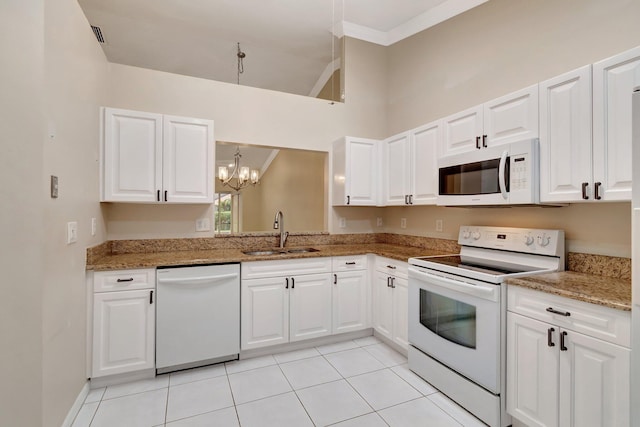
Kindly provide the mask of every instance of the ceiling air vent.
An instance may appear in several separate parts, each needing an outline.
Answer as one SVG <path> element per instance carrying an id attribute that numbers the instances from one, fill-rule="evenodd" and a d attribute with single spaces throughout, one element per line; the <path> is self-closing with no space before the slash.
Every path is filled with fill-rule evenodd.
<path id="1" fill-rule="evenodd" d="M 91 25 L 91 28 L 99 43 L 103 44 L 105 43 L 105 39 L 104 38 L 101 30 L 100 27 Z"/>

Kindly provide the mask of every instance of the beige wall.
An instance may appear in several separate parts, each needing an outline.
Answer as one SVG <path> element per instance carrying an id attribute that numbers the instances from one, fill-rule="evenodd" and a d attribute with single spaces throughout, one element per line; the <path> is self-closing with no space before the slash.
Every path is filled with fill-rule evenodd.
<path id="1" fill-rule="evenodd" d="M 322 151 L 328 151 L 332 142 L 345 134 L 374 138 L 386 137 L 386 48 L 357 40 L 345 39 L 346 60 L 343 73 L 347 90 L 345 103 L 332 103 L 325 100 L 202 79 L 116 64 L 109 64 L 109 97 L 107 104 L 112 107 L 214 119 L 216 140 Z M 212 216 L 211 207 L 119 204 L 104 204 L 104 210 L 108 239 L 195 237 L 211 236 L 214 232 L 196 233 L 195 219 Z M 328 230 L 332 230 L 336 215 L 332 208 L 328 220 Z M 368 228 L 356 227 L 351 230 L 343 229 L 338 231 L 367 231 Z"/>
<path id="2" fill-rule="evenodd" d="M 421 125 L 584 65 L 640 45 L 640 1 L 622 0 L 603 1 L 599 0 L 492 0 L 470 11 L 398 43 L 388 48 L 389 80 L 388 105 L 389 135 Z M 630 207 L 628 203 L 575 205 L 559 209 L 523 208 L 497 209 L 464 209 L 427 207 L 391 208 L 383 211 L 385 230 L 410 234 L 435 235 L 435 219 L 442 218 L 445 222 L 444 237 L 454 237 L 459 226 L 465 224 L 483 224 L 566 229 L 569 250 L 626 256 L 630 256 Z M 406 231 L 399 228 L 399 219 L 406 216 L 408 223 Z"/>
<path id="3" fill-rule="evenodd" d="M 242 215 L 242 231 L 246 232 L 265 231 L 273 232 L 274 215 L 278 211 L 282 211 L 284 216 L 285 230 L 290 232 L 311 231 L 324 231 L 325 201 L 325 162 L 328 154 L 322 152 L 295 150 L 280 150 L 257 186 L 243 189 L 240 196 Z"/>
<path id="4" fill-rule="evenodd" d="M 587 64 L 640 45 L 640 0 L 491 0 L 465 13 L 393 45 L 388 50 L 389 78 L 389 135 L 429 122 Z"/>
<path id="5" fill-rule="evenodd" d="M 0 3 L 0 50 L 3 64 L 0 68 L 2 91 L 0 98 L 0 137 L 2 152 L 0 159 L 0 246 L 1 250 L 0 265 L 2 275 L 0 289 L 0 426 L 39 426 L 42 420 L 42 297 L 44 273 L 44 247 L 42 167 L 43 161 L 42 145 L 44 130 L 42 117 L 43 89 L 42 83 L 44 56 L 43 50 L 44 34 L 44 1 L 9 0 Z"/>
<path id="6" fill-rule="evenodd" d="M 86 381 L 86 303 L 88 291 L 85 280 L 85 248 L 103 242 L 105 234 L 98 195 L 99 106 L 104 102 L 107 62 L 76 0 L 47 0 L 45 4 L 45 121 L 47 128 L 55 132 L 55 136 L 44 141 L 44 176 L 42 180 L 44 203 L 45 245 L 45 282 L 43 292 L 43 426 L 57 426 L 61 424 Z M 66 224 L 70 220 L 78 223 L 78 243 L 66 245 Z M 50 175 L 57 175 L 59 179 L 59 199 L 50 199 L 47 193 Z M 91 236 L 91 217 L 98 220 L 98 230 L 96 236 Z"/>

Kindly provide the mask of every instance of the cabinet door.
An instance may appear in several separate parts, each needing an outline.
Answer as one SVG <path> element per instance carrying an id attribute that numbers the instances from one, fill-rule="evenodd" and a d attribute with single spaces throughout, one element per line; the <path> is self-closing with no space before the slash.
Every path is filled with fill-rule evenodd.
<path id="1" fill-rule="evenodd" d="M 162 183 L 162 115 L 135 111 L 104 108 L 104 138 L 102 150 L 103 162 L 102 186 L 103 188 L 102 201 L 139 202 L 156 202 Z"/>
<path id="2" fill-rule="evenodd" d="M 392 339 L 393 329 L 393 290 L 390 286 L 390 275 L 376 271 L 373 285 L 374 287 L 374 311 L 373 309 L 374 328 L 385 337 Z"/>
<path id="3" fill-rule="evenodd" d="M 388 206 L 408 204 L 408 197 L 410 193 L 409 185 L 411 146 L 410 133 L 406 132 L 399 135 L 394 136 L 382 142 L 383 148 L 382 162 L 383 186 L 383 204 Z"/>
<path id="4" fill-rule="evenodd" d="M 407 279 L 396 277 L 392 277 L 393 293 L 393 330 L 392 337 L 393 341 L 405 349 L 408 349 L 409 342 L 408 341 L 408 283 Z"/>
<path id="5" fill-rule="evenodd" d="M 611 201 L 616 200 L 631 200 L 632 162 L 631 158 L 632 138 L 632 94 L 635 87 L 640 86 L 640 48 L 636 48 L 594 64 L 593 69 L 594 86 L 593 91 L 593 152 L 594 159 L 593 163 L 594 183 L 601 182 L 601 200 Z"/>
<path id="6" fill-rule="evenodd" d="M 475 150 L 480 148 L 483 134 L 483 106 L 480 105 L 475 107 L 455 114 L 443 119 L 443 138 L 442 155 L 444 156 L 466 152 Z"/>
<path id="7" fill-rule="evenodd" d="M 242 280 L 241 289 L 241 349 L 245 350 L 289 342 L 289 294 L 284 277 L 273 278 Z"/>
<path id="8" fill-rule="evenodd" d="M 582 201 L 582 183 L 589 183 L 588 194 L 592 193 L 591 178 L 592 158 L 591 154 L 592 138 L 592 121 L 591 66 L 589 65 L 543 82 L 539 84 L 540 96 L 540 198 L 542 202 L 561 202 Z"/>
<path id="9" fill-rule="evenodd" d="M 560 425 L 573 427 L 608 426 L 630 426 L 629 378 L 630 374 L 630 350 L 607 342 L 568 330 L 565 339 L 566 351 L 560 351 Z"/>
<path id="10" fill-rule="evenodd" d="M 378 203 L 379 173 L 379 141 L 366 139 L 352 138 L 348 138 L 346 149 L 346 175 L 345 177 L 346 205 L 362 205 L 373 206 Z"/>
<path id="11" fill-rule="evenodd" d="M 529 426 L 551 427 L 558 426 L 558 408 L 559 342 L 559 328 L 552 325 L 513 313 L 508 311 L 507 316 L 507 412 L 515 418 Z M 549 346 L 548 342 L 550 330 L 553 346 Z"/>
<path id="12" fill-rule="evenodd" d="M 290 277 L 290 284 L 290 341 L 292 342 L 331 334 L 332 328 L 332 295 L 331 274 L 316 274 Z"/>
<path id="13" fill-rule="evenodd" d="M 421 127 L 416 129 L 411 132 L 412 141 L 411 148 L 411 173 L 410 178 L 411 198 L 410 203 L 416 205 L 435 205 L 437 200 L 438 192 L 438 153 L 441 142 L 441 122 L 439 121 Z"/>
<path id="14" fill-rule="evenodd" d="M 172 116 L 164 116 L 163 125 L 163 192 L 162 196 L 164 201 L 176 203 L 213 203 L 214 167 L 214 159 L 215 145 L 213 121 Z"/>
<path id="15" fill-rule="evenodd" d="M 484 133 L 487 139 L 486 145 L 490 147 L 538 137 L 538 84 L 526 88 L 493 100 L 484 104 L 483 118 L 484 122 Z"/>
<path id="16" fill-rule="evenodd" d="M 152 303 L 150 295 L 153 290 L 145 290 L 107 292 L 94 294 L 93 322 L 93 360 L 92 377 L 97 377 L 153 368 L 155 361 L 155 307 Z"/>
<path id="17" fill-rule="evenodd" d="M 364 329 L 369 327 L 367 320 L 368 318 L 367 308 L 368 304 L 367 294 L 368 286 L 367 279 L 368 275 L 366 270 L 352 271 L 335 273 L 333 285 L 333 326 L 332 330 L 333 334 Z"/>

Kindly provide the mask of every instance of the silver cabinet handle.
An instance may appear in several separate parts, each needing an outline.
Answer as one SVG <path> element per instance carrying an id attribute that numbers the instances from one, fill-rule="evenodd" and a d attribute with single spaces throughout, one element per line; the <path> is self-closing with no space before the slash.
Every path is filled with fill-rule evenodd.
<path id="1" fill-rule="evenodd" d="M 582 185 L 582 197 L 584 200 L 588 200 L 589 198 L 587 194 L 587 188 L 588 184 L 587 182 L 583 182 Z"/>
<path id="2" fill-rule="evenodd" d="M 547 309 L 546 307 L 546 311 L 551 313 L 556 314 L 563 316 L 568 317 L 571 315 L 570 312 L 555 310 L 555 309 L 551 307 L 548 307 Z"/>
<path id="3" fill-rule="evenodd" d="M 602 184 L 601 182 L 595 182 L 594 187 L 594 199 L 597 200 L 601 200 L 602 198 L 600 194 L 600 188 Z"/>

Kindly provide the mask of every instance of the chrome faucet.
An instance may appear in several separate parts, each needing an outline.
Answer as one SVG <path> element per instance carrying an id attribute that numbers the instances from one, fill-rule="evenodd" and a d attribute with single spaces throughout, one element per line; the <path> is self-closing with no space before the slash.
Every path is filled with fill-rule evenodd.
<path id="1" fill-rule="evenodd" d="M 273 228 L 276 229 L 280 229 L 280 243 L 279 248 L 284 248 L 289 233 L 284 231 L 284 225 L 283 214 L 281 211 L 277 211 L 276 215 L 275 216 Z"/>

